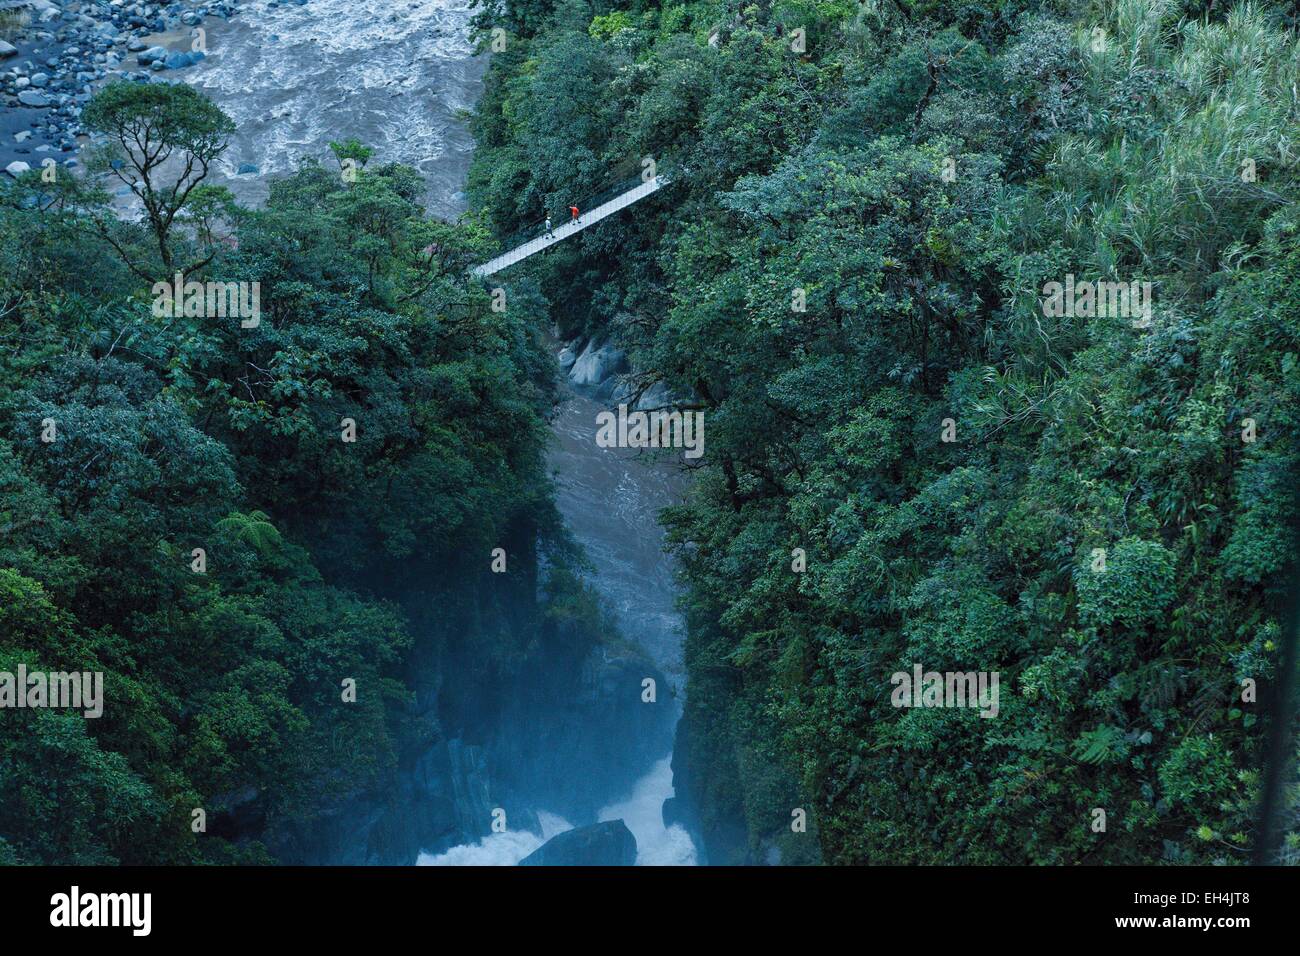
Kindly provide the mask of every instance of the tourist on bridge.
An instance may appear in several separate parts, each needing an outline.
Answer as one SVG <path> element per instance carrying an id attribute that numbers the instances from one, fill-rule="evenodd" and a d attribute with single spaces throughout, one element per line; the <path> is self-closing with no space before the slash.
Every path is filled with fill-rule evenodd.
<path id="1" fill-rule="evenodd" d="M 545 220 L 545 235 L 547 239 L 555 239 L 552 228 L 552 221 L 550 215 L 548 214 Z"/>
<path id="2" fill-rule="evenodd" d="M 569 209 L 571 213 L 571 224 L 579 224 L 580 222 L 579 208 L 575 205 L 571 205 Z"/>

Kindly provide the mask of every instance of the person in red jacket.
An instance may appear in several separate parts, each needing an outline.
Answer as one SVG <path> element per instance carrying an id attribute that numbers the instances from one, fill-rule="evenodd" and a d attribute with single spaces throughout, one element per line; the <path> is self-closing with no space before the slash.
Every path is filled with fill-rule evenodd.
<path id="1" fill-rule="evenodd" d="M 572 205 L 569 207 L 571 214 L 571 223 L 576 224 L 580 223 L 579 209 L 576 205 Z"/>

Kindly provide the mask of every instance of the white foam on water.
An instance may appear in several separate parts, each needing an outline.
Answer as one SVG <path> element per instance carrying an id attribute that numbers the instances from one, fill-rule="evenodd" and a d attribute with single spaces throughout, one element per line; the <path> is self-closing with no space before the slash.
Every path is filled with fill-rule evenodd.
<path id="1" fill-rule="evenodd" d="M 265 2 L 252 3 L 229 22 L 208 22 L 208 58 L 178 76 L 202 90 L 234 120 L 238 129 L 221 161 L 221 172 L 240 198 L 256 202 L 265 198 L 267 176 L 291 173 L 304 155 L 332 164 L 328 143 L 354 137 L 376 149 L 376 162 L 398 161 L 419 169 L 429 181 L 431 209 L 439 214 L 455 214 L 474 142 L 456 112 L 472 108 L 480 92 L 483 62 L 474 56 L 468 28 L 473 0 L 311 0 L 306 4 L 268 8 Z M 238 178 L 237 169 L 246 162 L 258 166 L 258 176 Z"/>
<path id="2" fill-rule="evenodd" d="M 638 848 L 636 866 L 697 866 L 697 852 L 690 835 L 680 826 L 675 824 L 665 829 L 662 816 L 662 807 L 665 800 L 674 796 L 670 755 L 657 762 L 648 773 L 635 784 L 631 793 L 626 799 L 603 808 L 598 815 L 598 821 L 622 819 L 636 839 Z"/>
<path id="3" fill-rule="evenodd" d="M 557 815 L 540 810 L 537 815 L 541 826 L 541 835 L 525 830 L 489 834 L 477 843 L 460 845 L 439 854 L 421 853 L 416 861 L 418 866 L 514 866 L 558 833 L 572 829 L 572 825 Z"/>

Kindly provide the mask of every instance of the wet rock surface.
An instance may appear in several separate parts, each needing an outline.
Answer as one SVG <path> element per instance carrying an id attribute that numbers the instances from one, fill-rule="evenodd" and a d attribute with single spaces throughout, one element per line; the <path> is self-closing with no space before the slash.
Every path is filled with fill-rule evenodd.
<path id="1" fill-rule="evenodd" d="M 636 863 L 637 845 L 634 836 L 622 820 L 613 820 L 577 828 L 558 834 L 520 862 L 519 866 L 632 866 Z"/>

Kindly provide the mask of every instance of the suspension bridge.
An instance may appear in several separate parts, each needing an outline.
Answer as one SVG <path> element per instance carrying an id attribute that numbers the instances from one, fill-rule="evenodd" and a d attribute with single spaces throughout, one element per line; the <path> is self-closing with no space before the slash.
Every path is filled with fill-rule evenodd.
<path id="1" fill-rule="evenodd" d="M 555 226 L 549 234 L 541 223 L 532 227 L 524 233 L 540 233 L 515 245 L 488 261 L 471 269 L 471 274 L 476 277 L 487 277 L 560 242 L 655 192 L 669 182 L 666 177 L 659 175 L 617 192 L 608 199 L 605 194 L 589 201 L 598 203 L 594 208 L 586 209 L 579 205 L 580 219 Z M 523 238 L 518 232 L 515 238 Z"/>

